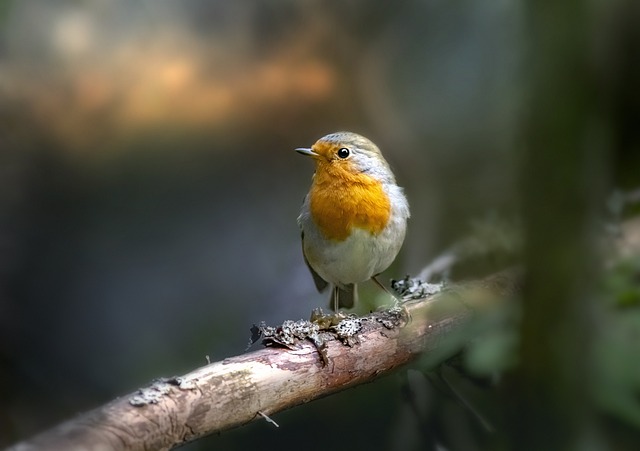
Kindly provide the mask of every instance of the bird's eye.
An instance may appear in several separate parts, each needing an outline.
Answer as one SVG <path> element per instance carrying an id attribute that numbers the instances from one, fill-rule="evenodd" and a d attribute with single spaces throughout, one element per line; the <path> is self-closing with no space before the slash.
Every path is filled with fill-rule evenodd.
<path id="1" fill-rule="evenodd" d="M 340 148 L 337 153 L 338 157 L 342 159 L 346 159 L 350 154 L 350 150 L 347 148 Z"/>

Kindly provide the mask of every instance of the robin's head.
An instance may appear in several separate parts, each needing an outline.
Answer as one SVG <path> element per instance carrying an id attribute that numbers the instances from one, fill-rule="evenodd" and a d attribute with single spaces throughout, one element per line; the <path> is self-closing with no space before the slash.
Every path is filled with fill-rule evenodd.
<path id="1" fill-rule="evenodd" d="M 310 156 L 315 159 L 318 171 L 329 169 L 333 172 L 345 171 L 354 175 L 360 174 L 369 176 L 382 182 L 395 183 L 394 176 L 379 149 L 372 141 L 355 133 L 343 131 L 329 134 L 321 138 L 310 148 L 299 148 L 295 150 L 301 154 Z"/>

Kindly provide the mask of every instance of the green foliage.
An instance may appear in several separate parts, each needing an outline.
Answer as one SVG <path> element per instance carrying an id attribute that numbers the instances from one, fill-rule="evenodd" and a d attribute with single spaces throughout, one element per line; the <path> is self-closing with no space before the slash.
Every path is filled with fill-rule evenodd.
<path id="1" fill-rule="evenodd" d="M 640 429 L 640 400 L 638 396 L 640 389 L 640 257 L 636 256 L 616 263 L 607 273 L 604 280 L 604 311 L 599 319 L 594 367 L 596 377 L 594 389 L 596 399 L 603 410 Z"/>
<path id="2" fill-rule="evenodd" d="M 622 307 L 640 307 L 640 256 L 636 256 L 617 262 L 615 265 L 607 274 L 604 281 L 606 296 L 615 306 Z"/>
<path id="3" fill-rule="evenodd" d="M 640 348 L 640 309 L 625 310 L 610 313 L 606 316 L 599 342 L 596 346 L 596 359 L 594 369 L 596 377 L 594 389 L 596 399 L 601 407 L 607 412 L 622 420 L 640 428 L 640 400 L 638 396 L 640 389 L 640 360 L 638 352 Z"/>
<path id="4" fill-rule="evenodd" d="M 443 291 L 439 307 L 441 315 L 450 314 L 460 308 L 461 302 L 474 310 L 473 318 L 463 327 L 452 330 L 433 352 L 426 353 L 420 360 L 421 367 L 441 397 L 457 399 L 459 404 L 466 407 L 457 416 L 464 415 L 483 423 L 495 424 L 496 414 L 495 409 L 501 410 L 502 376 L 517 366 L 518 360 L 521 309 L 519 299 L 488 300 L 492 296 L 500 296 L 499 290 L 494 290 L 491 284 L 486 287 L 476 284 L 457 284 Z M 636 256 L 615 263 L 603 274 L 601 291 L 596 299 L 597 312 L 596 321 L 591 332 L 594 346 L 591 364 L 591 388 L 596 409 L 610 418 L 615 423 L 640 430 L 640 357 L 640 257 Z M 575 359 L 584 357 L 566 355 L 565 359 Z M 456 369 L 454 377 L 450 374 L 452 367 Z M 441 417 L 437 422 L 451 421 Z M 435 408 L 431 415 L 440 415 Z M 449 373 L 444 372 L 449 367 Z"/>
<path id="5" fill-rule="evenodd" d="M 477 321 L 480 332 L 474 340 L 470 341 L 463 353 L 464 368 L 471 374 L 475 376 L 490 377 L 503 371 L 513 368 L 517 363 L 518 337 L 517 320 L 520 315 L 515 302 L 494 312 L 489 312 Z"/>

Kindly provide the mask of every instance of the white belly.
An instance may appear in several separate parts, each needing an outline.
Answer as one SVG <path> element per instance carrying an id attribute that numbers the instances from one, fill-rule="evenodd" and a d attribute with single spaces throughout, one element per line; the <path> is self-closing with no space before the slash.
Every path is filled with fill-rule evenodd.
<path id="1" fill-rule="evenodd" d="M 395 259 L 404 239 L 405 231 L 405 222 L 397 223 L 392 222 L 378 235 L 373 235 L 369 232 L 358 228 L 353 228 L 351 234 L 346 240 L 339 242 L 331 241 L 317 235 L 315 240 L 307 236 L 305 240 L 305 253 L 313 269 L 325 280 L 336 285 L 343 285 L 363 282 L 385 270 Z M 317 243 L 322 243 L 319 247 Z"/>

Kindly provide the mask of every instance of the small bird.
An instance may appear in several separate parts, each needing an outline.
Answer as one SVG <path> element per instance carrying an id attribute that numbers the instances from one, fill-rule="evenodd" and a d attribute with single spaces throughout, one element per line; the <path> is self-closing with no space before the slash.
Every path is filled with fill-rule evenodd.
<path id="1" fill-rule="evenodd" d="M 375 277 L 389 267 L 399 252 L 405 237 L 407 221 L 410 215 L 408 202 L 401 187 L 396 184 L 395 177 L 379 149 L 372 141 L 355 133 L 343 131 L 329 134 L 321 138 L 310 148 L 296 148 L 297 152 L 315 159 L 316 167 L 309 193 L 305 197 L 298 220 L 302 235 L 303 256 L 319 292 L 323 292 L 330 283 L 333 288 L 329 307 L 337 312 L 340 307 L 352 308 L 357 299 L 357 284 L 371 279 L 379 286 L 387 291 Z"/>

